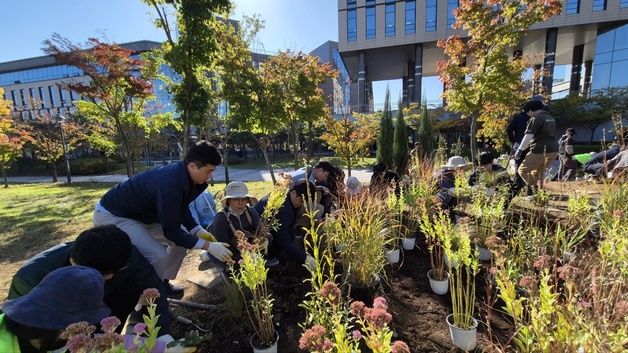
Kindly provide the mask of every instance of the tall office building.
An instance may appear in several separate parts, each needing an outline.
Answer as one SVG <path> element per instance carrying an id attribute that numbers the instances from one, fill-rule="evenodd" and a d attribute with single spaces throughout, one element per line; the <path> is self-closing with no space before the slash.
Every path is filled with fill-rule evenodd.
<path id="1" fill-rule="evenodd" d="M 338 0 L 339 50 L 349 72 L 356 98 L 352 103 L 352 110 L 363 112 L 372 111 L 372 81 L 402 79 L 404 102 L 420 102 L 427 97 L 429 105 L 437 105 L 441 102 L 433 100 L 442 93 L 443 86 L 437 79 L 436 65 L 438 61 L 444 59 L 443 51 L 435 45 L 437 40 L 457 33 L 465 36 L 463 31 L 451 29 L 454 22 L 453 10 L 458 7 L 458 0 Z M 523 53 L 541 53 L 534 65 L 535 70 L 546 68 L 548 73 L 538 85 L 551 94 L 553 98 L 559 98 L 573 92 L 589 94 L 592 90 L 628 86 L 628 0 L 562 0 L 563 10 L 561 14 L 534 26 L 526 32 L 518 46 L 511 49 Z"/>

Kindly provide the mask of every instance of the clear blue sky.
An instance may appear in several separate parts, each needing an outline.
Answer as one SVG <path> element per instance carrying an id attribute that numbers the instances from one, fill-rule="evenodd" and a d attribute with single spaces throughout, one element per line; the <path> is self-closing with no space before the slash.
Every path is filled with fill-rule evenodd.
<path id="1" fill-rule="evenodd" d="M 3 2 L 0 14 L 0 62 L 4 62 L 43 55 L 41 50 L 42 42 L 55 32 L 75 42 L 83 42 L 91 36 L 119 43 L 141 40 L 163 41 L 165 37 L 161 29 L 155 28 L 152 22 L 154 10 L 138 0 L 11 0 Z M 288 49 L 309 52 L 328 40 L 338 41 L 337 16 L 337 0 L 234 0 L 236 5 L 233 18 L 241 19 L 243 14 L 250 15 L 258 13 L 265 22 L 266 26 L 258 38 L 265 50 L 273 52 Z M 401 80 L 387 82 L 379 82 L 374 85 L 375 106 L 377 107 L 383 102 L 385 86 L 390 84 L 392 101 L 396 101 L 401 89 Z"/>

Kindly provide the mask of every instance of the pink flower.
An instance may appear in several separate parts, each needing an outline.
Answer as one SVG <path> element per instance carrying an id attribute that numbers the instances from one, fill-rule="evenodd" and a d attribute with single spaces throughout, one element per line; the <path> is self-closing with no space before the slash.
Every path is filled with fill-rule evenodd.
<path id="1" fill-rule="evenodd" d="M 90 336 L 96 329 L 96 327 L 88 323 L 83 321 L 69 325 L 61 334 L 60 337 L 63 339 L 68 340 L 76 336 L 81 335 Z"/>
<path id="2" fill-rule="evenodd" d="M 96 335 L 93 341 L 94 343 L 94 351 L 99 352 L 104 352 L 110 349 L 119 345 L 123 344 L 124 340 L 120 335 L 114 332 L 107 332 L 103 334 Z"/>
<path id="3" fill-rule="evenodd" d="M 537 285 L 537 281 L 535 276 L 527 275 L 526 276 L 522 276 L 520 280 L 519 281 L 519 285 L 524 288 L 530 289 L 534 289 Z"/>
<path id="4" fill-rule="evenodd" d="M 66 345 L 68 349 L 71 353 L 82 352 L 86 352 L 91 351 L 92 345 L 92 339 L 87 335 L 83 334 L 79 334 L 74 336 L 68 340 Z"/>
<path id="5" fill-rule="evenodd" d="M 321 348 L 323 349 L 321 350 L 325 352 L 329 352 L 334 349 L 334 345 L 330 339 L 326 338 L 325 338 Z"/>
<path id="6" fill-rule="evenodd" d="M 359 330 L 355 330 L 353 331 L 352 332 L 352 336 L 353 340 L 357 342 L 358 341 L 362 338 L 361 332 Z"/>
<path id="7" fill-rule="evenodd" d="M 543 255 L 539 257 L 538 257 L 534 263 L 533 262 L 534 269 L 535 267 L 538 271 L 546 267 L 548 267 L 552 264 L 552 260 L 551 256 L 547 255 Z"/>
<path id="8" fill-rule="evenodd" d="M 381 309 L 386 310 L 388 309 L 388 307 L 386 299 L 382 297 L 376 297 L 373 302 L 373 308 Z"/>
<path id="9" fill-rule="evenodd" d="M 623 210 L 619 209 L 615 209 L 613 212 L 613 217 L 619 220 L 621 220 L 623 216 Z"/>
<path id="10" fill-rule="evenodd" d="M 138 323 L 134 325 L 133 331 L 136 335 L 140 335 L 146 332 L 147 326 L 143 323 Z"/>
<path id="11" fill-rule="evenodd" d="M 392 345 L 391 349 L 391 353 L 410 353 L 410 350 L 408 346 L 405 342 L 401 341 L 395 341 Z"/>
<path id="12" fill-rule="evenodd" d="M 320 291 L 320 295 L 324 298 L 328 300 L 333 306 L 337 305 L 341 296 L 341 291 L 338 287 L 334 282 L 328 282 L 324 283 Z"/>
<path id="13" fill-rule="evenodd" d="M 114 316 L 110 316 L 105 318 L 100 321 L 101 328 L 103 332 L 114 332 L 117 327 L 121 324 L 120 320 L 116 317 Z"/>
<path id="14" fill-rule="evenodd" d="M 392 315 L 384 309 L 378 308 L 367 308 L 365 310 L 364 319 L 373 325 L 375 329 L 380 329 L 385 327 L 392 319 Z"/>
<path id="15" fill-rule="evenodd" d="M 141 300 L 145 301 L 146 302 L 153 302 L 158 298 L 160 297 L 160 294 L 158 290 L 154 288 L 149 288 L 144 290 L 141 296 Z"/>
<path id="16" fill-rule="evenodd" d="M 326 330 L 323 326 L 319 325 L 315 325 L 304 332 L 299 340 L 299 348 L 303 350 L 312 351 L 321 351 L 325 342 L 325 338 Z"/>
<path id="17" fill-rule="evenodd" d="M 364 315 L 365 308 L 365 304 L 363 302 L 359 301 L 355 301 L 351 303 L 350 307 L 350 311 L 354 316 L 361 317 Z"/>
<path id="18" fill-rule="evenodd" d="M 565 280 L 568 278 L 578 275 L 581 271 L 577 268 L 569 265 L 565 265 L 558 268 L 557 269 L 558 274 L 560 279 Z"/>

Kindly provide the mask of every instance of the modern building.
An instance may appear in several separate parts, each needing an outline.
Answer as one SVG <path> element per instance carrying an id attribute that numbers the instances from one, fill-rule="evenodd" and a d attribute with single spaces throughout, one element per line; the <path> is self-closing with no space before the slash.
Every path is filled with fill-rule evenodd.
<path id="1" fill-rule="evenodd" d="M 455 19 L 452 11 L 458 7 L 458 0 L 338 0 L 339 51 L 347 67 L 356 99 L 351 101 L 352 110 L 363 112 L 372 111 L 372 81 L 403 79 L 403 101 L 408 102 L 420 102 L 425 98 L 431 106 L 442 104 L 439 97 L 443 89 L 437 78 L 437 61 L 444 59 L 443 51 L 435 45 L 437 40 L 455 34 L 465 35 L 462 31 L 451 29 Z M 534 70 L 545 68 L 548 74 L 539 82 L 534 82 L 534 87 L 551 93 L 552 98 L 559 98 L 573 91 L 587 95 L 593 90 L 628 86 L 628 0 L 562 0 L 563 10 L 561 14 L 534 26 L 528 30 L 517 47 L 512 48 L 513 54 L 540 54 L 534 65 Z"/>
<path id="2" fill-rule="evenodd" d="M 334 80 L 329 80 L 322 85 L 323 90 L 327 101 L 327 105 L 332 111 L 335 118 L 340 118 L 345 114 L 351 114 L 349 103 L 351 99 L 350 81 L 349 74 L 346 68 L 338 50 L 338 42 L 332 41 L 327 41 L 309 53 L 312 55 L 318 57 L 321 64 L 330 63 L 338 72 L 338 77 Z"/>

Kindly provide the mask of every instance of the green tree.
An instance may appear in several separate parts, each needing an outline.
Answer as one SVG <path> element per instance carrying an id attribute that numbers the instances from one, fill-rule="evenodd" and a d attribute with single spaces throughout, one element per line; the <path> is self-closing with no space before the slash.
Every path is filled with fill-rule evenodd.
<path id="1" fill-rule="evenodd" d="M 155 21 L 156 26 L 163 29 L 167 39 L 162 48 L 163 52 L 163 57 L 171 69 L 179 75 L 178 79 L 168 81 L 170 91 L 174 96 L 174 101 L 183 123 L 183 148 L 185 153 L 188 149 L 191 125 L 203 126 L 215 99 L 211 85 L 202 84 L 211 69 L 212 55 L 216 49 L 217 39 L 216 27 L 211 24 L 217 21 L 225 21 L 216 16 L 217 13 L 225 13 L 231 6 L 229 0 L 141 0 L 147 4 L 153 7 L 158 17 Z M 175 9 L 177 37 L 168 15 L 168 5 Z"/>
<path id="2" fill-rule="evenodd" d="M 377 150 L 376 154 L 377 162 L 385 164 L 389 168 L 393 166 L 393 150 L 394 130 L 390 102 L 390 95 L 388 87 L 385 96 L 384 108 L 381 113 L 380 124 L 380 129 L 377 141 Z"/>
<path id="3" fill-rule="evenodd" d="M 4 187 L 8 188 L 7 172 L 12 163 L 22 154 L 22 149 L 25 143 L 32 140 L 28 132 L 20 127 L 11 117 L 10 102 L 1 98 L 0 99 L 0 169 L 1 169 L 4 181 Z M 0 97 L 3 97 L 4 91 L 0 86 Z"/>
<path id="4" fill-rule="evenodd" d="M 394 163 L 397 173 L 401 175 L 405 175 L 408 161 L 408 133 L 406 124 L 404 119 L 402 102 L 399 102 L 398 107 L 398 113 L 394 130 L 393 157 Z"/>
<path id="5" fill-rule="evenodd" d="M 422 104 L 421 109 L 420 121 L 419 123 L 418 134 L 422 152 L 424 156 L 429 156 L 431 157 L 434 150 L 435 141 L 431 118 L 430 118 L 427 106 L 427 102 L 425 100 Z"/>
<path id="6" fill-rule="evenodd" d="M 133 161 L 137 155 L 133 147 L 134 142 L 129 135 L 129 131 L 139 127 L 148 133 L 150 129 L 148 121 L 143 115 L 146 100 L 153 98 L 151 78 L 156 77 L 158 66 L 155 62 L 131 58 L 133 52 L 118 45 L 102 43 L 97 39 L 93 38 L 89 39 L 90 48 L 82 48 L 55 33 L 52 38 L 44 42 L 46 53 L 54 56 L 57 61 L 65 64 L 74 66 L 82 70 L 85 76 L 90 78 L 90 82 L 75 82 L 66 84 L 67 89 L 75 91 L 88 100 L 75 101 L 80 114 L 90 119 L 94 119 L 104 124 L 114 126 L 122 155 L 126 161 L 126 170 L 129 177 L 135 174 Z M 164 114 L 164 119 L 159 120 L 169 122 L 170 114 Z"/>
<path id="7" fill-rule="evenodd" d="M 499 131 L 503 134 L 506 119 L 513 113 L 528 94 L 523 87 L 522 74 L 527 65 L 526 60 L 511 59 L 506 49 L 516 47 L 527 29 L 534 24 L 550 18 L 561 13 L 561 4 L 559 0 L 459 0 L 459 6 L 454 12 L 456 19 L 453 27 L 467 32 L 468 38 L 462 38 L 457 35 L 438 41 L 438 46 L 444 49 L 447 60 L 439 62 L 437 68 L 440 78 L 447 87 L 443 95 L 447 102 L 449 110 L 461 113 L 464 117 L 471 120 L 470 138 L 471 142 L 471 157 L 474 158 L 476 150 L 476 133 L 479 120 L 485 126 L 487 131 Z M 501 128 L 492 128 L 494 124 L 499 124 Z"/>

